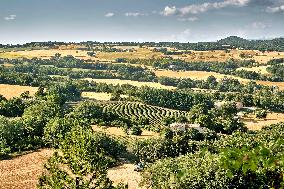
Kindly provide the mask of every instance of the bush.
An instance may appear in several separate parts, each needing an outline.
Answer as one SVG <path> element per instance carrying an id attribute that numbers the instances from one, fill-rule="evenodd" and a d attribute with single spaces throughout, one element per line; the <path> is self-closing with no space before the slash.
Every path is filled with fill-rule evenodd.
<path id="1" fill-rule="evenodd" d="M 256 118 L 261 119 L 268 117 L 267 116 L 267 111 L 265 110 L 256 110 L 255 114 Z"/>
<path id="2" fill-rule="evenodd" d="M 39 183 L 38 188 L 95 188 L 112 188 L 112 182 L 107 177 L 107 168 L 116 161 L 117 156 L 125 151 L 125 147 L 115 140 L 104 134 L 99 133 L 95 133 L 91 130 L 80 127 L 74 127 L 66 135 L 59 146 L 60 153 L 56 153 L 50 158 L 45 166 L 46 170 L 41 177 Z"/>
<path id="3" fill-rule="evenodd" d="M 35 104 L 27 108 L 24 113 L 22 117 L 24 126 L 30 136 L 39 136 L 39 137 L 43 136 L 44 128 L 46 125 L 52 118 L 59 117 L 62 113 L 61 107 L 57 104 L 50 102 L 40 102 L 42 103 Z"/>
<path id="4" fill-rule="evenodd" d="M 211 152 L 204 150 L 175 158 L 168 158 L 157 161 L 149 166 L 143 173 L 143 185 L 154 188 L 221 188 L 283 188 L 284 184 L 283 180 L 284 166 L 284 152 L 283 148 L 284 142 L 283 138 L 284 134 L 284 123 L 273 125 L 265 128 L 259 132 L 245 133 L 237 132 L 232 135 L 227 136 L 223 136 L 220 140 L 205 144 L 204 147 L 208 148 Z"/>
<path id="5" fill-rule="evenodd" d="M 82 127 L 86 129 L 90 129 L 90 126 L 84 122 L 81 122 L 83 121 L 77 119 L 61 118 L 55 118 L 49 121 L 44 129 L 44 140 L 47 145 L 50 145 L 57 148 L 60 142 L 65 136 L 73 127 Z"/>
<path id="6" fill-rule="evenodd" d="M 140 135 L 142 134 L 142 130 L 141 127 L 134 125 L 136 126 L 132 126 L 130 130 L 131 130 L 130 134 L 133 135 L 141 136 Z"/>

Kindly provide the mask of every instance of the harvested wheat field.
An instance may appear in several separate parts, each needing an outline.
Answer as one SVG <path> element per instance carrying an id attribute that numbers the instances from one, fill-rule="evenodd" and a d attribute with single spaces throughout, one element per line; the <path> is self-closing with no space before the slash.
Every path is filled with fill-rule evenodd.
<path id="1" fill-rule="evenodd" d="M 241 70 L 252 71 L 265 75 L 271 75 L 266 69 L 270 66 L 259 66 L 257 67 L 250 67 L 252 68 L 242 67 L 241 67 L 236 70 Z"/>
<path id="2" fill-rule="evenodd" d="M 52 151 L 48 149 L 43 149 L 38 151 L 27 154 L 8 160 L 4 160 L 0 161 L 0 189 L 35 189 L 38 182 L 38 178 L 42 173 L 44 164 L 47 160 L 52 154 Z"/>
<path id="3" fill-rule="evenodd" d="M 209 76 L 213 76 L 217 78 L 217 80 L 219 80 L 225 77 L 238 79 L 241 80 L 246 80 L 241 78 L 229 75 L 222 74 L 214 72 L 198 71 L 180 71 L 162 70 L 158 70 L 153 72 L 159 77 L 163 76 L 167 77 L 182 78 L 188 78 L 196 80 L 206 80 Z"/>
<path id="4" fill-rule="evenodd" d="M 1 84 L 0 85 L 0 94 L 4 96 L 5 98 L 10 99 L 14 97 L 18 97 L 24 92 L 29 91 L 30 93 L 30 95 L 34 95 L 38 89 L 37 87 L 23 86 L 17 85 Z"/>
<path id="5" fill-rule="evenodd" d="M 280 122 L 284 122 L 284 113 L 269 113 L 266 119 L 256 119 L 254 115 L 249 115 L 249 116 L 242 119 L 247 127 L 251 130 L 259 130 L 265 126 L 278 123 Z"/>
<path id="6" fill-rule="evenodd" d="M 175 89 L 175 87 L 167 86 L 159 84 L 161 83 L 147 82 L 143 82 L 128 80 L 112 79 L 99 79 L 85 78 L 85 80 L 92 81 L 99 83 L 104 83 L 116 85 L 120 85 L 127 84 L 139 87 L 146 86 L 147 86 L 160 89 Z"/>
<path id="7" fill-rule="evenodd" d="M 148 49 L 144 48 L 139 48 L 138 50 L 137 48 L 135 52 L 98 52 L 96 56 L 99 60 L 109 61 L 113 61 L 118 58 L 122 58 L 137 59 L 146 59 L 159 58 L 163 57 L 163 54 L 159 52 L 154 52 Z"/>
<path id="8" fill-rule="evenodd" d="M 254 80 L 244 79 L 239 77 L 228 75 L 218 73 L 214 72 L 198 71 L 185 71 L 181 72 L 168 70 L 158 70 L 154 73 L 159 77 L 163 76 L 177 78 L 189 78 L 195 80 L 204 80 L 208 78 L 209 76 L 213 76 L 217 78 L 217 80 L 219 80 L 225 77 L 230 78 L 238 79 L 240 82 L 245 83 L 249 82 L 250 81 L 254 81 L 258 84 L 260 84 L 266 86 L 275 86 L 279 87 L 280 90 L 284 90 L 284 82 L 276 82 L 264 81 Z"/>
<path id="9" fill-rule="evenodd" d="M 109 127 L 93 125 L 92 128 L 95 131 L 99 132 L 103 132 L 109 135 L 117 136 L 122 137 L 128 136 L 133 138 L 140 139 L 145 139 L 155 137 L 159 137 L 159 134 L 151 131 L 143 130 L 142 134 L 139 136 L 132 135 L 128 135 L 124 132 L 122 128 L 114 127 Z"/>
<path id="10" fill-rule="evenodd" d="M 57 53 L 61 54 L 61 56 L 64 56 L 71 55 L 77 58 L 83 58 L 90 57 L 87 55 L 87 51 L 77 50 L 66 50 L 54 49 L 50 49 L 48 50 L 34 50 L 18 51 L 12 52 L 14 51 L 9 52 L 5 52 L 5 55 L 13 57 L 13 56 L 20 57 L 32 58 L 35 57 L 44 59 L 48 59 L 53 56 Z M 4 53 L 3 54 L 4 56 Z"/>
<path id="11" fill-rule="evenodd" d="M 277 82 L 263 81 L 256 81 L 257 84 L 259 84 L 267 86 L 275 86 L 279 87 L 280 90 L 284 90 L 284 82 Z"/>
<path id="12" fill-rule="evenodd" d="M 98 100 L 105 101 L 109 101 L 111 97 L 111 94 L 109 93 L 105 93 L 89 92 L 82 92 L 81 96 L 84 98 L 86 98 Z"/>
<path id="13" fill-rule="evenodd" d="M 109 169 L 108 173 L 108 177 L 114 182 L 114 185 L 116 185 L 120 183 L 128 184 L 128 188 L 131 189 L 139 189 L 140 187 L 138 186 L 140 181 L 141 181 L 141 176 L 139 172 L 134 171 L 134 165 L 132 164 L 127 163 L 116 167 Z"/>

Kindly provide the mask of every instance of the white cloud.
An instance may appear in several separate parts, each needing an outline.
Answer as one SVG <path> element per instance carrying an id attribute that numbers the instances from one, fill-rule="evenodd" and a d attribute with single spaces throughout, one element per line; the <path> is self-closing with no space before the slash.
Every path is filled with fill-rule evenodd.
<path id="1" fill-rule="evenodd" d="M 162 15 L 167 16 L 173 15 L 177 13 L 177 8 L 175 6 L 171 7 L 170 6 L 166 6 L 162 13 Z"/>
<path id="2" fill-rule="evenodd" d="M 192 38 L 192 34 L 191 29 L 187 29 L 177 34 L 175 34 L 171 35 L 170 40 L 171 41 L 172 39 L 172 41 L 187 42 Z"/>
<path id="3" fill-rule="evenodd" d="M 250 2 L 250 0 L 224 0 L 220 2 L 206 2 L 202 4 L 193 4 L 183 7 L 179 8 L 166 6 L 163 12 L 161 13 L 165 16 L 169 16 L 171 15 L 178 14 L 184 16 L 190 14 L 197 14 L 209 11 L 209 10 L 225 8 L 225 7 L 234 6 L 242 7 L 248 5 Z"/>
<path id="4" fill-rule="evenodd" d="M 265 23 L 261 22 L 253 22 L 251 26 L 253 27 L 251 28 L 258 29 L 264 29 L 268 27 Z"/>
<path id="5" fill-rule="evenodd" d="M 108 13 L 103 16 L 108 17 L 113 17 L 115 14 L 111 12 Z"/>
<path id="6" fill-rule="evenodd" d="M 12 20 L 15 20 L 16 19 L 16 15 L 11 15 L 4 17 L 4 20 L 8 21 Z"/>
<path id="7" fill-rule="evenodd" d="M 124 14 L 126 15 L 124 16 L 131 17 L 136 17 L 141 16 L 145 16 L 146 14 L 135 12 L 129 12 Z"/>
<path id="8" fill-rule="evenodd" d="M 184 18 L 182 18 L 184 17 L 178 18 L 178 21 L 185 22 L 189 21 L 187 22 L 193 22 L 199 20 L 199 18 L 197 17 L 192 17 Z"/>
<path id="9" fill-rule="evenodd" d="M 270 13 L 273 13 L 284 12 L 284 4 L 279 6 L 273 7 L 267 7 L 266 11 Z"/>

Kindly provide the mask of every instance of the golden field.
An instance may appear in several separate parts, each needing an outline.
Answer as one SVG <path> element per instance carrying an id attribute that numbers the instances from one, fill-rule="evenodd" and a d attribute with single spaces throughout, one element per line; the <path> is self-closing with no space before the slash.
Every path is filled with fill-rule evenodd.
<path id="1" fill-rule="evenodd" d="M 23 86 L 17 85 L 1 84 L 0 85 L 0 94 L 4 96 L 5 98 L 10 99 L 14 97 L 20 97 L 20 95 L 24 92 L 29 91 L 30 93 L 30 95 L 34 95 L 38 89 L 37 87 Z"/>
<path id="2" fill-rule="evenodd" d="M 247 117 L 243 118 L 242 119 L 247 127 L 251 130 L 259 130 L 265 126 L 278 123 L 280 122 L 284 122 L 284 113 L 268 113 L 267 118 L 265 119 L 256 119 L 254 115 L 248 115 Z"/>
<path id="3" fill-rule="evenodd" d="M 160 77 L 163 76 L 177 78 L 189 78 L 194 80 L 198 79 L 199 80 L 204 80 L 208 78 L 209 76 L 213 76 L 217 78 L 217 80 L 219 80 L 226 77 L 228 78 L 232 78 L 237 79 L 241 82 L 244 83 L 251 81 L 251 80 L 233 76 L 229 75 L 222 74 L 214 72 L 198 71 L 182 71 L 182 72 L 167 70 L 158 70 L 154 72 L 156 73 L 155 74 Z M 260 81 L 256 80 L 255 82 L 258 84 L 264 85 L 267 86 L 278 86 L 280 90 L 284 90 L 284 82 L 276 82 L 264 81 Z"/>
<path id="4" fill-rule="evenodd" d="M 85 78 L 85 80 L 92 81 L 99 83 L 105 83 L 109 84 L 118 85 L 128 84 L 139 87 L 146 86 L 147 86 L 160 89 L 174 89 L 177 87 L 167 86 L 161 85 L 160 83 L 148 82 L 143 82 L 128 80 L 112 79 L 99 79 Z"/>
<path id="5" fill-rule="evenodd" d="M 109 101 L 111 97 L 111 94 L 109 93 L 105 93 L 89 92 L 82 92 L 81 96 L 84 98 L 93 99 L 104 101 Z"/>
<path id="6" fill-rule="evenodd" d="M 199 61 L 207 61 L 222 62 L 232 59 L 245 60 L 239 56 L 243 54 L 251 58 L 244 58 L 247 59 L 252 59 L 262 64 L 266 64 L 266 62 L 272 59 L 279 58 L 284 58 L 284 52 L 261 52 L 257 50 L 231 50 L 227 52 L 223 50 L 201 51 L 193 51 L 193 50 L 186 54 L 182 55 L 168 55 L 166 56 L 159 52 L 154 52 L 152 47 L 143 47 L 141 48 L 137 46 L 114 46 L 114 48 L 125 50 L 133 50 L 133 52 L 103 52 L 95 51 L 96 55 L 95 57 L 91 57 L 87 55 L 88 51 L 84 50 L 77 50 L 77 46 L 71 47 L 61 46 L 57 49 L 26 50 L 10 51 L 0 52 L 0 58 L 17 58 L 22 57 L 31 58 L 36 57 L 45 59 L 54 56 L 57 52 L 63 56 L 71 55 L 77 58 L 86 59 L 90 59 L 100 61 L 108 61 L 113 62 L 116 58 L 141 59 L 146 59 L 167 57 L 171 57 L 175 59 L 180 59 L 184 60 L 188 62 Z"/>

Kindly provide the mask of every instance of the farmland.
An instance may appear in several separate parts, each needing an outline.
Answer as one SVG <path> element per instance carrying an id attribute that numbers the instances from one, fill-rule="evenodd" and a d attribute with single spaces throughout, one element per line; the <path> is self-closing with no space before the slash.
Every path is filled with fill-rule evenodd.
<path id="1" fill-rule="evenodd" d="M 34 95 L 38 88 L 36 87 L 25 86 L 15 85 L 0 84 L 0 94 L 4 96 L 5 98 L 10 99 L 14 97 L 20 97 L 21 94 L 27 91 L 29 91 L 30 95 Z"/>
<path id="2" fill-rule="evenodd" d="M 231 156 L 225 157 L 223 152 L 238 154 L 243 161 L 242 153 L 248 153 L 252 156 L 256 156 L 260 148 L 266 148 L 270 153 L 262 153 L 263 159 L 256 158 L 258 162 L 268 158 L 282 157 L 283 151 L 276 142 L 283 138 L 284 108 L 283 52 L 270 50 L 260 51 L 257 45 L 254 50 L 249 48 L 241 50 L 237 48 L 224 49 L 218 43 L 216 49 L 209 49 L 198 50 L 199 46 L 192 44 L 144 43 L 138 44 L 118 43 L 97 43 L 64 44 L 53 42 L 40 44 L 2 48 L 0 55 L 0 94 L 4 97 L 0 98 L 0 166 L 1 188 L 65 188 L 72 188 L 76 185 L 91 187 L 90 183 L 103 184 L 102 188 L 116 186 L 121 182 L 134 189 L 140 184 L 142 188 L 158 188 L 162 179 L 171 180 L 166 173 L 170 173 L 177 182 L 187 182 L 178 184 L 194 187 L 195 177 L 186 171 L 196 172 L 198 178 L 205 174 L 204 170 L 213 175 L 218 174 L 224 178 L 220 187 L 218 178 L 205 178 L 206 182 L 196 180 L 204 188 L 212 188 L 211 183 L 221 188 L 235 183 L 235 179 L 242 178 L 246 184 L 252 179 L 259 179 L 260 186 L 267 182 L 272 188 L 279 180 L 266 176 L 271 172 L 278 178 L 283 167 L 254 162 L 248 159 L 250 165 L 255 168 L 250 169 L 252 177 L 248 177 L 241 167 L 229 167 L 222 162 L 231 161 Z M 175 166 L 186 172 L 185 179 L 181 181 L 176 174 Z M 172 184 L 162 180 L 163 188 L 174 188 Z M 210 162 L 215 172 L 209 171 L 205 161 Z M 224 173 L 234 171 L 234 178 Z M 238 187 L 243 188 L 242 181 L 237 181 Z M 63 174 L 69 183 L 64 183 Z"/>

